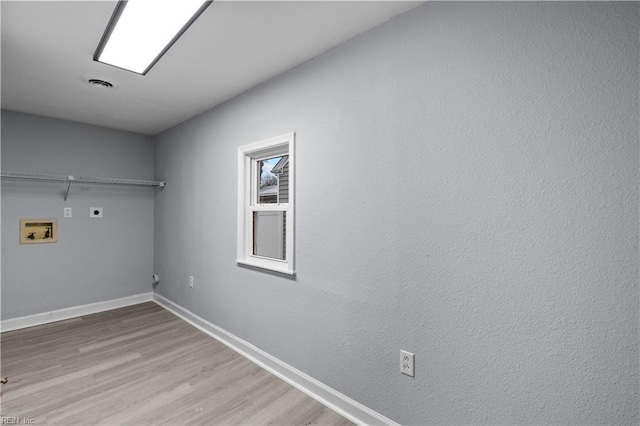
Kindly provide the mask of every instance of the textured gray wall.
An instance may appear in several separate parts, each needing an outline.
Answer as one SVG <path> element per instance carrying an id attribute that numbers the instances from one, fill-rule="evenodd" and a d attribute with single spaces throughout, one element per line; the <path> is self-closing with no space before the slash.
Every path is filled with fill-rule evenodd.
<path id="1" fill-rule="evenodd" d="M 155 270 L 161 274 L 160 294 L 396 421 L 407 424 L 494 424 L 498 423 L 611 424 L 638 423 L 638 103 L 639 9 L 637 3 L 427 3 L 157 137 L 155 175 L 171 182 L 155 199 Z M 236 147 L 293 130 L 297 131 L 296 281 L 236 266 Z M 398 373 L 400 348 L 416 353 L 416 378 Z M 188 275 L 195 275 L 195 289 L 188 289 Z"/>
<path id="2" fill-rule="evenodd" d="M 72 185 L 67 203 L 63 201 L 66 184 L 14 181 L 2 179 L 2 319 L 6 319 L 123 297 L 150 291 L 153 260 L 153 225 L 154 189 L 113 186 Z M 153 179 L 153 142 L 151 137 L 136 134 L 2 110 L 2 170 L 63 175 Z M 59 237 L 57 243 L 36 245 L 20 245 L 18 229 L 20 218 L 58 218 Z M 104 207 L 104 219 L 89 219 L 89 207 Z M 73 218 L 63 219 L 63 206 L 73 207 Z"/>

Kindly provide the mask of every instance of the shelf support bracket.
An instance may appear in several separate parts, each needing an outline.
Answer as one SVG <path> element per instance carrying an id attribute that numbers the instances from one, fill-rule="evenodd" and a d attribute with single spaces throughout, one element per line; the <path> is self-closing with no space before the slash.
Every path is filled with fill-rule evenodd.
<path id="1" fill-rule="evenodd" d="M 68 178 L 68 184 L 64 198 L 65 203 L 67 200 L 70 189 L 71 184 L 74 179 L 75 181 L 75 177 L 71 175 Z"/>

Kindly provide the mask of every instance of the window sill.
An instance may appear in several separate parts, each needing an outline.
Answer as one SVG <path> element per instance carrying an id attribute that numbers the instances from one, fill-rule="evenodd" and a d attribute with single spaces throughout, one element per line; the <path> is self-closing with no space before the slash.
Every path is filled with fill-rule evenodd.
<path id="1" fill-rule="evenodd" d="M 243 260 L 240 259 L 236 260 L 237 264 L 249 266 L 255 268 L 262 269 L 267 271 L 271 271 L 287 275 L 294 276 L 296 275 L 296 272 L 284 267 L 272 266 L 268 266 L 261 263 L 256 262 L 249 260 Z"/>

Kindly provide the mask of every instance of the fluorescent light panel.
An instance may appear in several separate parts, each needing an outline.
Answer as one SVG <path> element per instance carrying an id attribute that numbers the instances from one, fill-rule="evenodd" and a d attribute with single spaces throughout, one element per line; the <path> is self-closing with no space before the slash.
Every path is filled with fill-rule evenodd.
<path id="1" fill-rule="evenodd" d="M 198 17 L 211 2 L 200 0 L 129 0 L 119 2 L 94 56 L 94 60 L 144 75 Z"/>

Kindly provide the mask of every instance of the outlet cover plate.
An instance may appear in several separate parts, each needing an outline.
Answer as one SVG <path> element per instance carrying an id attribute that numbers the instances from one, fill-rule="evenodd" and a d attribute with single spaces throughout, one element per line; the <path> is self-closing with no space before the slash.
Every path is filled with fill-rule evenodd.
<path id="1" fill-rule="evenodd" d="M 414 354 L 407 351 L 401 350 L 400 363 L 400 369 L 402 373 L 411 377 L 414 377 L 415 373 L 415 358 Z"/>

